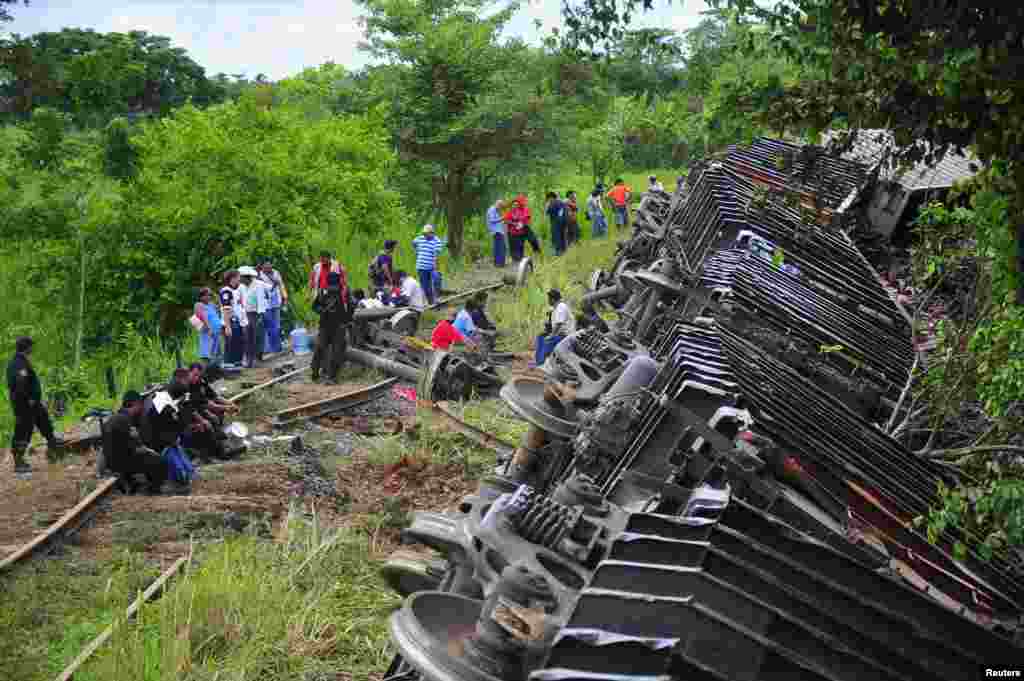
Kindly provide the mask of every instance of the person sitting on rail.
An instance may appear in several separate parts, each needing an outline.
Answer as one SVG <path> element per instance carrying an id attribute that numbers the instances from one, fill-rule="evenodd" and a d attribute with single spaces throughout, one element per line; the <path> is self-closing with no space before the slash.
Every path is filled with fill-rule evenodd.
<path id="1" fill-rule="evenodd" d="M 189 400 L 203 405 L 202 416 L 218 427 L 224 425 L 226 413 L 238 412 L 238 406 L 224 399 L 213 389 L 212 384 L 223 377 L 223 373 L 217 365 L 204 366 L 200 363 L 193 363 L 189 368 L 190 375 Z"/>
<path id="2" fill-rule="evenodd" d="M 489 349 L 493 349 L 495 340 L 498 333 L 496 325 L 487 317 L 485 309 L 488 298 L 486 291 L 477 294 L 471 304 L 466 304 L 473 322 L 482 341 Z"/>
<path id="3" fill-rule="evenodd" d="M 177 485 L 176 491 L 187 494 L 190 489 L 194 468 L 181 447 L 181 438 L 192 415 L 180 407 L 188 393 L 188 386 L 180 380 L 180 372 L 185 370 L 179 370 L 176 374 L 176 380 L 164 390 L 159 391 L 146 398 L 139 421 L 139 430 L 143 443 L 151 449 L 160 453 L 167 468 L 167 477 Z"/>
<path id="4" fill-rule="evenodd" d="M 203 377 L 203 366 L 195 362 L 190 368 L 188 374 L 188 392 L 181 406 L 187 426 L 182 436 L 182 443 L 187 449 L 195 451 L 201 462 L 206 463 L 213 459 L 227 459 L 224 445 L 227 439 L 222 429 L 223 423 L 223 415 L 227 410 L 224 404 Z"/>
<path id="5" fill-rule="evenodd" d="M 352 295 L 354 306 L 359 309 L 367 309 L 384 307 L 384 304 L 377 297 L 367 297 L 363 289 L 355 289 Z"/>
<path id="6" fill-rule="evenodd" d="M 144 444 L 139 434 L 139 426 L 145 402 L 138 392 L 131 390 L 125 393 L 120 410 L 102 424 L 102 454 L 108 468 L 118 475 L 119 479 L 117 486 L 122 492 L 131 493 L 134 489 L 134 475 L 142 475 L 147 478 L 149 494 L 158 494 L 168 475 L 168 467 L 161 455 Z"/>
<path id="7" fill-rule="evenodd" d="M 432 333 L 431 340 L 432 347 L 436 350 L 448 351 L 455 344 L 465 344 L 467 341 L 466 337 L 458 330 L 454 324 L 456 320 L 456 313 L 452 312 L 448 317 L 439 321 Z"/>
<path id="8" fill-rule="evenodd" d="M 470 313 L 473 322 L 479 330 L 493 331 L 497 331 L 496 325 L 487 317 L 485 309 L 488 301 L 488 296 L 486 291 L 477 294 L 472 308 L 467 305 L 470 309 Z"/>
<path id="9" fill-rule="evenodd" d="M 397 306 L 406 306 L 410 307 L 418 312 L 423 312 L 426 308 L 428 304 L 427 299 L 420 284 L 415 277 L 413 277 L 404 271 L 399 270 L 396 275 L 399 279 L 400 283 L 400 290 L 398 295 L 393 297 L 391 303 Z"/>
<path id="10" fill-rule="evenodd" d="M 475 299 L 469 299 L 461 310 L 458 311 L 453 322 L 454 328 L 468 341 L 473 341 L 477 340 L 477 329 L 472 319 L 471 311 L 476 305 Z"/>
<path id="11" fill-rule="evenodd" d="M 548 300 L 551 307 L 544 333 L 536 337 L 535 361 L 533 366 L 540 367 L 558 343 L 575 331 L 575 319 L 567 303 L 563 302 L 559 289 L 551 289 L 548 293 Z"/>

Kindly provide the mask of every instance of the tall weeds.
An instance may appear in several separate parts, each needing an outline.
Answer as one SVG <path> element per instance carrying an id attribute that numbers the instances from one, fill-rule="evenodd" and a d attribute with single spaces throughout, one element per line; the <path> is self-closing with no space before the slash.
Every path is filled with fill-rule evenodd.
<path id="1" fill-rule="evenodd" d="M 377 575 L 377 567 L 370 559 L 366 537 L 349 531 L 329 535 L 320 528 L 316 517 L 303 518 L 293 507 L 276 542 L 261 541 L 253 533 L 208 548 L 198 565 L 176 582 L 161 600 L 143 608 L 134 622 L 126 624 L 102 653 L 76 678 L 85 681 L 175 681 L 272 679 L 283 681 L 317 678 L 363 678 L 386 667 L 389 656 L 385 615 L 400 602 Z"/>

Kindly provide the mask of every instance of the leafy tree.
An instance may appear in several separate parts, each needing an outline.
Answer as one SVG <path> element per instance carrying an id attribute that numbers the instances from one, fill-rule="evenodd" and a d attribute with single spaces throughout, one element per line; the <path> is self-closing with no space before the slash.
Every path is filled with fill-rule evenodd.
<path id="1" fill-rule="evenodd" d="M 108 176 L 116 179 L 125 180 L 134 178 L 138 170 L 138 150 L 131 144 L 132 125 L 126 118 L 114 118 L 103 130 L 103 145 L 104 149 L 103 162 L 103 169 Z"/>
<path id="2" fill-rule="evenodd" d="M 0 41 L 0 97 L 14 102 L 7 108 L 26 115 L 34 106 L 49 106 L 72 114 L 82 122 L 104 121 L 116 114 L 132 111 L 144 111 L 162 114 L 190 99 L 197 105 L 202 106 L 219 100 L 223 94 L 216 84 L 208 80 L 202 67 L 189 58 L 183 49 L 172 47 L 169 38 L 150 35 L 143 31 L 103 34 L 95 31 L 69 28 L 58 32 L 44 32 L 23 38 L 17 35 Z"/>
<path id="3" fill-rule="evenodd" d="M 125 188 L 122 221 L 109 230 L 104 244 L 102 298 L 111 301 L 110 317 L 130 317 L 143 310 L 150 321 L 159 321 L 163 333 L 178 331 L 192 300 L 194 287 L 211 284 L 217 274 L 265 255 L 274 257 L 289 280 L 300 281 L 306 263 L 323 247 L 337 248 L 363 232 L 385 230 L 398 223 L 400 212 L 396 194 L 387 188 L 386 174 L 394 162 L 381 121 L 374 117 L 333 117 L 310 121 L 302 110 L 282 105 L 268 110 L 248 94 L 241 101 L 200 110 L 187 104 L 159 124 L 147 124 L 131 142 L 140 155 L 137 179 Z"/>
<path id="4" fill-rule="evenodd" d="M 529 51 L 521 43 L 501 40 L 500 33 L 518 6 L 514 5 L 485 16 L 486 0 L 435 0 L 427 3 L 414 0 L 360 0 L 367 13 L 365 21 L 367 41 L 363 49 L 393 66 L 397 85 L 393 93 L 391 121 L 397 132 L 400 154 L 407 159 L 426 163 L 438 169 L 435 191 L 447 217 L 449 243 L 454 256 L 461 255 L 464 219 L 479 197 L 470 182 L 484 161 L 507 159 L 544 137 L 541 115 L 546 102 L 530 79 Z"/>
<path id="5" fill-rule="evenodd" d="M 4 5 L 17 5 L 20 0 L 0 0 L 0 22 L 11 21 L 13 17 L 12 17 L 7 9 Z M 28 0 L 22 0 L 24 5 L 28 5 Z"/>
<path id="6" fill-rule="evenodd" d="M 612 50 L 604 64 L 603 72 L 616 95 L 645 97 L 649 103 L 658 95 L 666 95 L 681 87 L 684 79 L 683 62 L 683 38 L 671 29 L 639 29 L 628 31 L 612 46 Z"/>

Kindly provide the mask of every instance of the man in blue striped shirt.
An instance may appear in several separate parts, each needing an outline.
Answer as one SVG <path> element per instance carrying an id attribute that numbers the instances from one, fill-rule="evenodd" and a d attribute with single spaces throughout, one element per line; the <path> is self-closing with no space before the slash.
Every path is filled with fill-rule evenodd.
<path id="1" fill-rule="evenodd" d="M 433 225 L 428 224 L 424 226 L 422 235 L 414 239 L 412 244 L 416 254 L 416 268 L 421 285 L 428 301 L 432 306 L 435 302 L 434 277 L 438 255 L 447 243 L 435 236 Z"/>

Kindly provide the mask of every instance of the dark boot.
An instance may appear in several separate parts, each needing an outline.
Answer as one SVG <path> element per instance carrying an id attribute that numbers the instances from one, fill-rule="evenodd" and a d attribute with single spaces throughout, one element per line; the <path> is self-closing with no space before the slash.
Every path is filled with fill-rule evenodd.
<path id="1" fill-rule="evenodd" d="M 11 449 L 14 465 L 14 470 L 16 477 L 23 479 L 27 479 L 31 477 L 32 471 L 31 467 L 26 460 L 26 452 L 27 448 L 24 446 L 16 446 Z"/>

